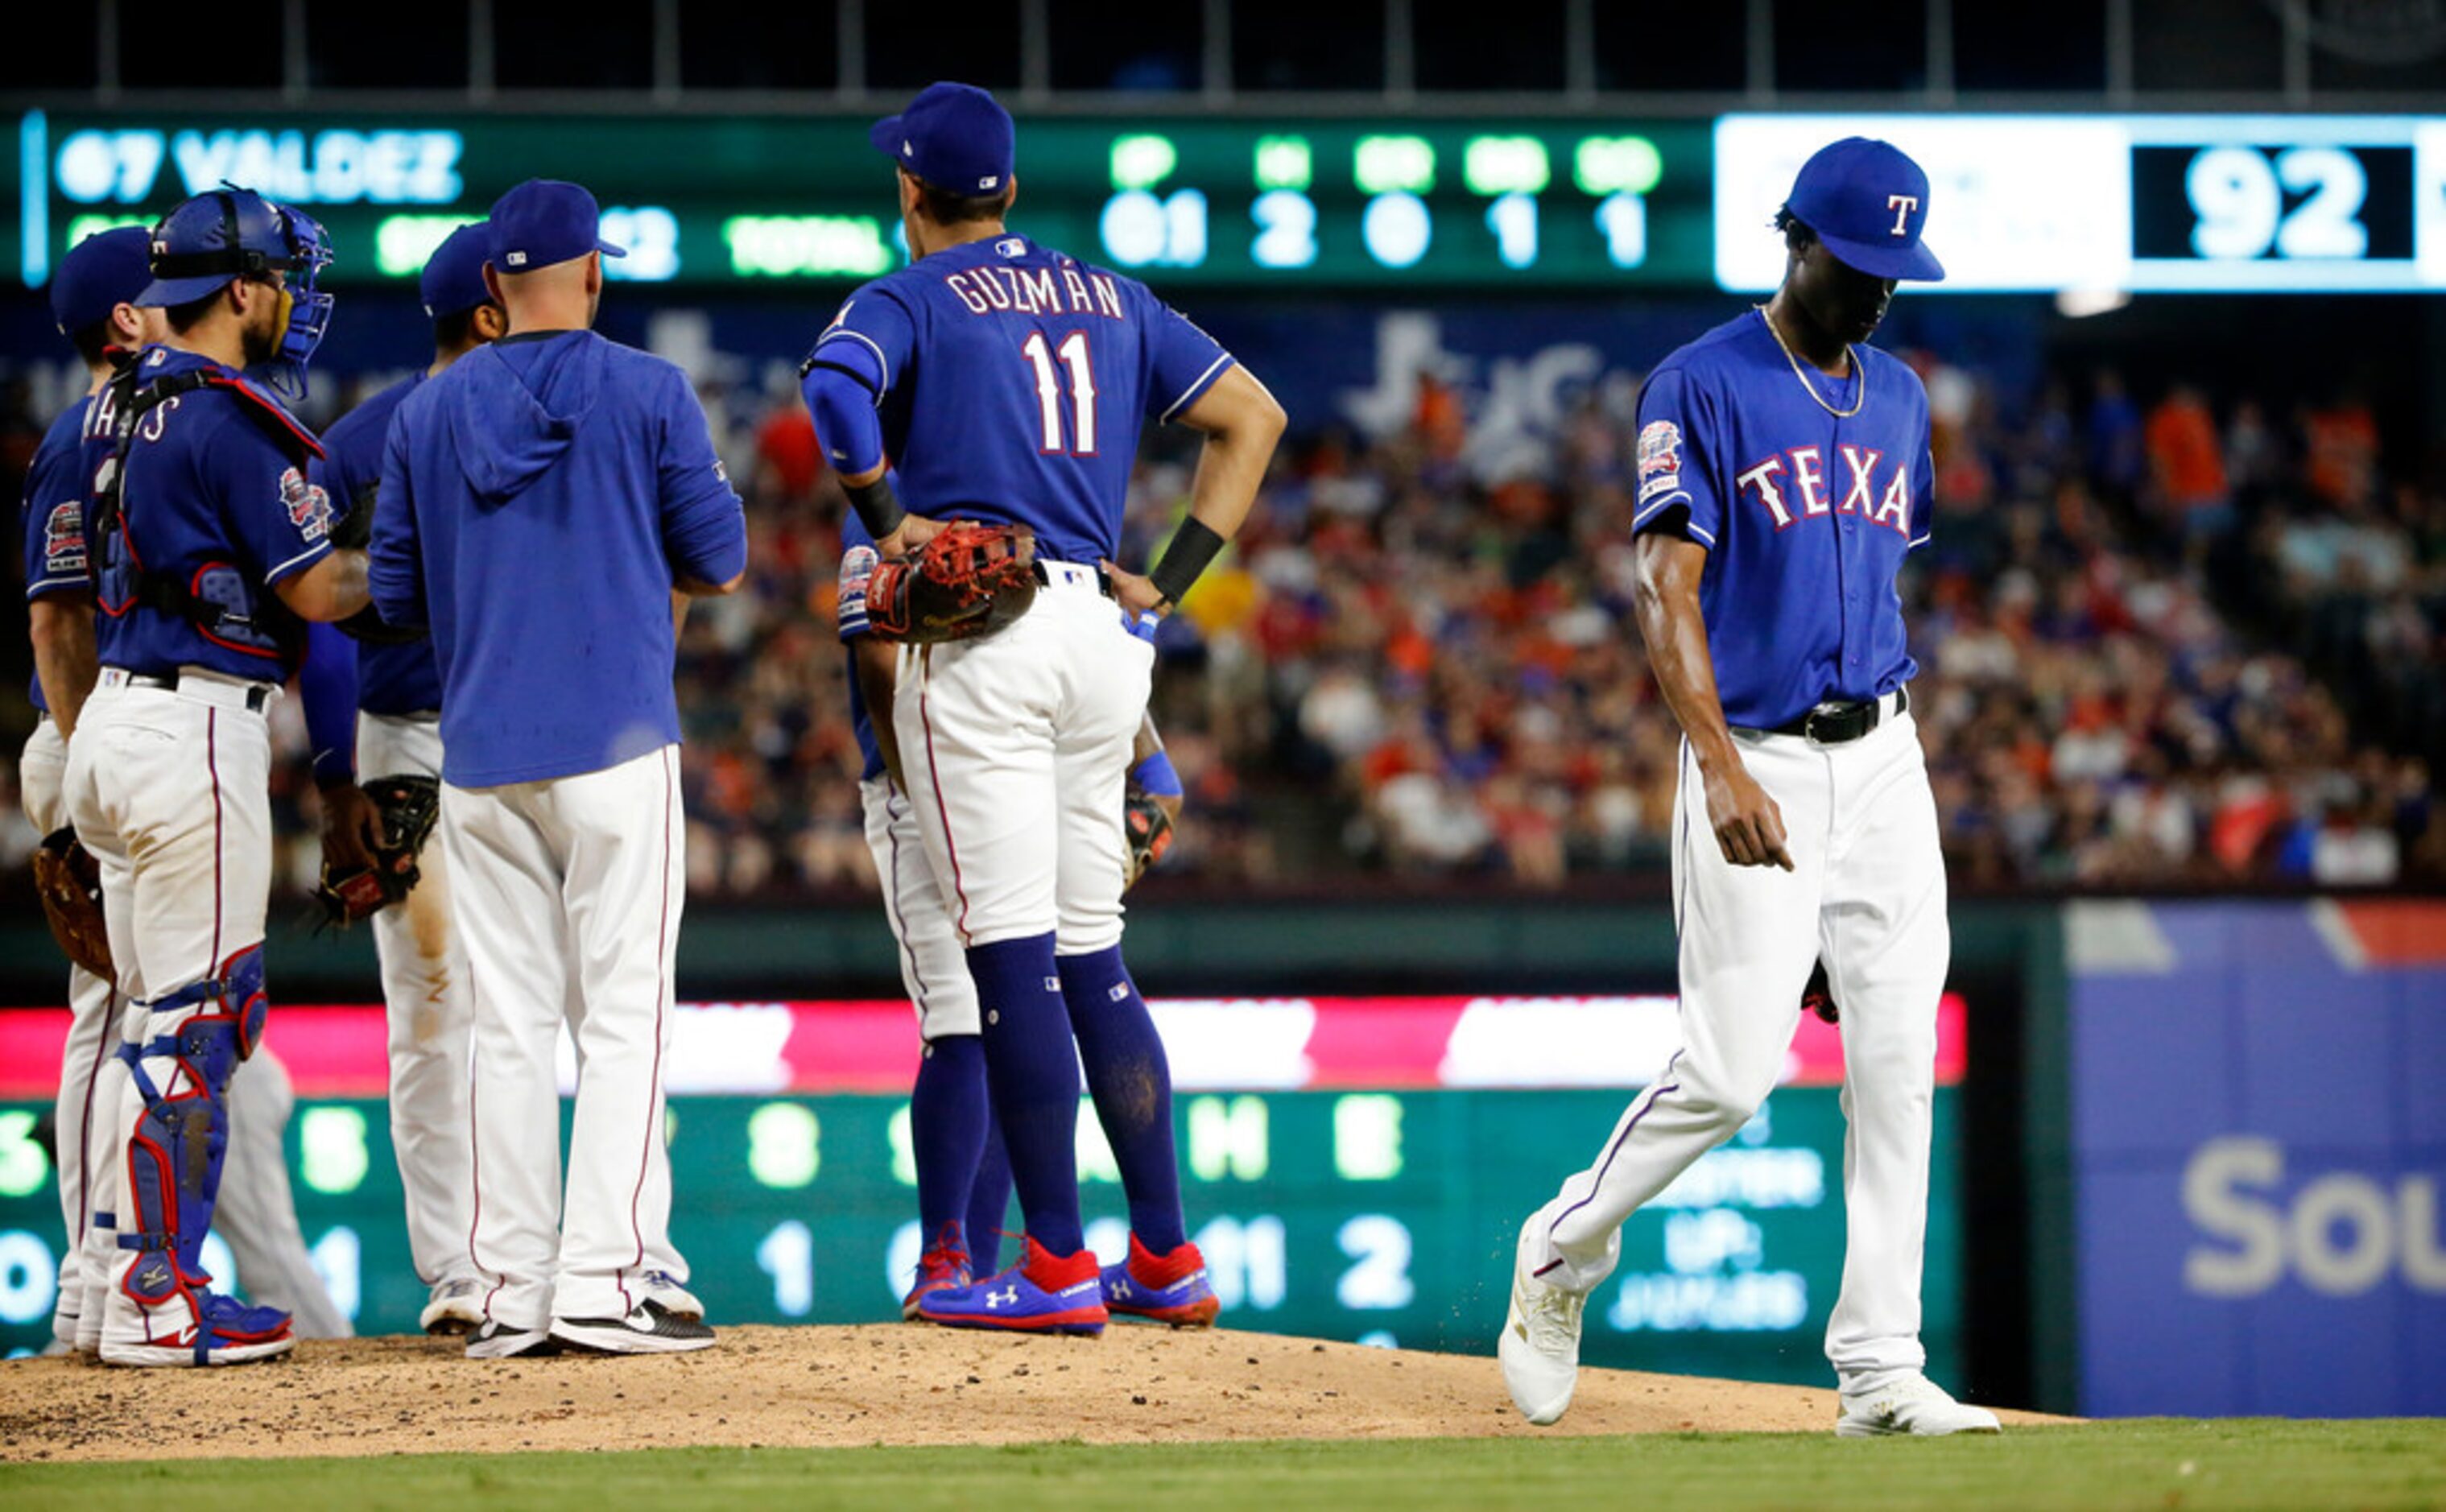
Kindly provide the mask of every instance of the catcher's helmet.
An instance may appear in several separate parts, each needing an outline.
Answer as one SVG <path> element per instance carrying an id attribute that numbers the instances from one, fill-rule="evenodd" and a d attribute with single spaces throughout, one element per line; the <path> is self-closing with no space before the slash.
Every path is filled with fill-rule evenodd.
<path id="1" fill-rule="evenodd" d="M 329 238 L 321 224 L 300 210 L 271 200 L 252 190 L 225 184 L 221 188 L 189 198 L 172 209 L 152 230 L 150 257 L 153 281 L 134 302 L 145 307 L 175 307 L 208 296 L 236 279 L 283 271 L 292 305 L 277 360 L 298 378 L 328 327 L 334 296 L 316 288 L 319 273 L 333 259 Z"/>

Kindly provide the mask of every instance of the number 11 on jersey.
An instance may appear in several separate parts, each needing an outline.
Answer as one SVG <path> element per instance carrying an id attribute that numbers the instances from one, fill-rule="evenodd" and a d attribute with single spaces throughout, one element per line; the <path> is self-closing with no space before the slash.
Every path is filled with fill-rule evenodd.
<path id="1" fill-rule="evenodd" d="M 1030 333 L 1022 350 L 1033 368 L 1043 430 L 1041 454 L 1097 456 L 1096 388 L 1087 334 L 1084 331 L 1071 332 L 1054 349 L 1041 331 Z M 1074 444 L 1064 448 L 1062 424 L 1060 385 L 1055 357 L 1069 370 L 1073 416 L 1072 426 Z"/>

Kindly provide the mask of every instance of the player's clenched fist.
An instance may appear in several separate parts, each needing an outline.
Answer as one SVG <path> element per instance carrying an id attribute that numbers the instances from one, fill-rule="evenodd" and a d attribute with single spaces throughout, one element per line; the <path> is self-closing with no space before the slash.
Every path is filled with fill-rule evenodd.
<path id="1" fill-rule="evenodd" d="M 1708 819 L 1726 860 L 1735 865 L 1750 866 L 1778 865 L 1790 872 L 1795 866 L 1785 846 L 1786 835 L 1778 805 L 1739 762 L 1723 767 L 1702 767 Z"/>

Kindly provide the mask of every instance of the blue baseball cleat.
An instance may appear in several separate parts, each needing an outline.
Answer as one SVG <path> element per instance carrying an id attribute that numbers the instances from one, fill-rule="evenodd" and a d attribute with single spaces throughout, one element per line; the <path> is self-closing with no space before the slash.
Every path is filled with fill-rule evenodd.
<path id="1" fill-rule="evenodd" d="M 1025 1263 L 969 1286 L 931 1291 L 918 1299 L 917 1314 L 925 1320 L 945 1326 L 1025 1332 L 1100 1334 L 1109 1319 L 1094 1253 L 1083 1249 L 1069 1257 L 1056 1257 L 1030 1237 L 1026 1239 Z"/>
<path id="2" fill-rule="evenodd" d="M 1165 1256 L 1156 1256 L 1132 1233 L 1128 1259 L 1102 1269 L 1100 1279 L 1105 1304 L 1111 1314 L 1143 1318 L 1179 1328 L 1211 1328 L 1219 1314 L 1219 1300 L 1211 1285 L 1203 1257 L 1194 1243 L 1185 1242 Z"/>

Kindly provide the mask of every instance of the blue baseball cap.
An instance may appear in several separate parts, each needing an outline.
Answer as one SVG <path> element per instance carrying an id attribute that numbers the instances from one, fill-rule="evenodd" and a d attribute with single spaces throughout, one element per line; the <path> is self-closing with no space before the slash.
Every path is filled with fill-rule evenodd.
<path id="1" fill-rule="evenodd" d="M 117 304 L 134 302 L 151 281 L 149 230 L 126 225 L 87 236 L 66 254 L 53 275 L 49 297 L 55 323 L 63 334 L 70 334 L 106 320 Z"/>
<path id="2" fill-rule="evenodd" d="M 1786 203 L 1791 214 L 1808 226 L 1842 263 L 1872 277 L 1937 281 L 1945 277 L 1941 263 L 1920 241 L 1928 214 L 1929 194 L 1927 174 L 1909 157 L 1887 142 L 1856 137 L 1840 140 L 1818 150 L 1802 165 Z"/>
<path id="3" fill-rule="evenodd" d="M 597 252 L 612 257 L 626 256 L 625 249 L 599 239 L 599 206 L 591 192 L 576 183 L 537 179 L 525 181 L 502 195 L 492 206 L 487 223 L 491 230 L 486 259 L 498 272 L 514 274 L 536 271 Z"/>
<path id="4" fill-rule="evenodd" d="M 997 195 L 1010 183 L 1014 166 L 1015 128 L 1009 113 L 985 89 L 958 83 L 931 84 L 899 114 L 880 120 L 870 129 L 870 141 L 876 148 L 924 182 L 949 193 L 970 197 Z"/>
<path id="5" fill-rule="evenodd" d="M 490 255 L 491 234 L 489 223 L 480 221 L 455 229 L 427 259 L 420 277 L 420 297 L 428 319 L 435 320 L 468 311 L 489 302 L 492 298 L 483 277 L 483 268 Z"/>

